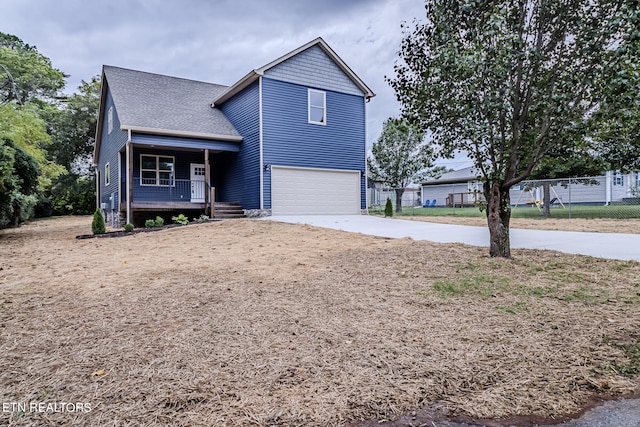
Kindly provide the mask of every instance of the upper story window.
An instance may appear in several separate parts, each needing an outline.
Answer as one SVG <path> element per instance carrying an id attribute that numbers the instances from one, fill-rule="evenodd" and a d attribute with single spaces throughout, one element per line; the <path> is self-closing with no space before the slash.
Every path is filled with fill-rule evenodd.
<path id="1" fill-rule="evenodd" d="M 108 111 L 108 134 L 110 134 L 112 132 L 113 128 L 113 106 L 111 106 Z"/>
<path id="2" fill-rule="evenodd" d="M 174 186 L 174 170 L 175 158 L 171 156 L 141 155 L 141 185 L 146 186 Z"/>
<path id="3" fill-rule="evenodd" d="M 308 122 L 313 124 L 317 124 L 326 125 L 326 92 L 312 89 L 308 89 Z"/>

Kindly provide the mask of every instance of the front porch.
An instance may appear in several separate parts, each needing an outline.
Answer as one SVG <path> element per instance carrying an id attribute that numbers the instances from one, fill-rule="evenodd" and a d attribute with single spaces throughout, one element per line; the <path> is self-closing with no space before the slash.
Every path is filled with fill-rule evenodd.
<path id="1" fill-rule="evenodd" d="M 137 178 L 133 178 L 133 196 L 130 205 L 130 209 L 141 211 L 163 211 L 186 210 L 207 210 L 211 205 L 210 201 L 215 202 L 215 187 L 211 187 L 208 183 L 203 180 L 177 179 L 170 178 L 158 185 L 144 185 L 145 179 Z M 126 211 L 127 207 L 126 192 L 120 204 L 120 211 Z"/>
<path id="2" fill-rule="evenodd" d="M 184 213 L 191 215 L 205 214 L 211 217 L 216 217 L 216 203 L 221 194 L 216 194 L 216 187 L 228 181 L 226 170 L 227 164 L 234 159 L 238 149 L 238 143 L 219 143 L 208 141 L 205 145 L 194 140 L 145 136 L 134 135 L 133 141 L 129 142 L 119 154 L 119 183 L 117 193 L 110 194 L 111 208 L 126 214 L 127 221 L 132 221 L 135 213 L 167 212 Z"/>

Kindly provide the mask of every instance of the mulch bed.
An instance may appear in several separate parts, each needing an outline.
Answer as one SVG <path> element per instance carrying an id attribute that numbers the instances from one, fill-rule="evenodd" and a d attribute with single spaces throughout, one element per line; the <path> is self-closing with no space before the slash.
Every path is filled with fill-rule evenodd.
<path id="1" fill-rule="evenodd" d="M 104 238 L 110 238 L 130 236 L 135 235 L 141 233 L 147 233 L 165 230 L 178 227 L 182 227 L 190 225 L 199 224 L 206 222 L 210 222 L 221 221 L 218 219 L 210 219 L 206 221 L 196 222 L 190 222 L 187 224 L 171 224 L 165 225 L 161 227 L 155 227 L 135 228 L 131 231 L 126 231 L 122 230 L 116 231 L 109 231 L 102 234 L 86 234 L 78 235 L 74 238 L 79 239 Z"/>

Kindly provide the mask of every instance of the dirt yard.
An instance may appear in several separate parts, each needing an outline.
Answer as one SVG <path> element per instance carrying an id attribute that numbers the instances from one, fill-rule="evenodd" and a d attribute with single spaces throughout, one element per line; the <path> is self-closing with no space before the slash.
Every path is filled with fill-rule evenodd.
<path id="1" fill-rule="evenodd" d="M 638 391 L 640 367 L 640 264 L 541 251 L 513 250 L 513 260 L 489 259 L 488 248 L 377 238 L 305 226 L 253 220 L 237 220 L 193 225 L 124 237 L 78 240 L 74 236 L 90 233 L 90 216 L 38 221 L 0 234 L 0 425 L 142 426 L 147 425 L 204 426 L 341 426 L 365 420 L 390 420 L 417 409 L 438 406 L 451 416 L 503 419 L 519 415 L 558 419 L 579 410 L 594 395 L 617 395 Z"/>

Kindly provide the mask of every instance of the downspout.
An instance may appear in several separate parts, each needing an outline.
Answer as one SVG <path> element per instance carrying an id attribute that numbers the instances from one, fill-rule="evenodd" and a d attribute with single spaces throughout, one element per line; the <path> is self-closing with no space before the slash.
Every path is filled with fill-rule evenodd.
<path id="1" fill-rule="evenodd" d="M 97 164 L 94 164 L 95 171 L 96 191 L 96 209 L 100 209 L 101 208 L 100 201 L 100 191 L 99 168 Z"/>
<path id="2" fill-rule="evenodd" d="M 611 201 L 612 197 L 613 177 L 613 171 L 606 171 L 605 176 L 605 205 L 609 205 Z"/>
<path id="3" fill-rule="evenodd" d="M 131 223 L 132 215 L 131 216 L 132 189 L 132 178 L 133 176 L 132 165 L 131 140 L 131 131 L 129 128 L 128 132 L 128 136 L 126 144 L 127 181 L 126 182 L 127 199 L 126 206 L 126 223 Z"/>
<path id="4" fill-rule="evenodd" d="M 262 88 L 262 75 L 259 78 L 259 161 L 260 167 L 259 174 L 260 210 L 264 210 L 264 175 L 263 152 L 263 123 Z"/>
<path id="5" fill-rule="evenodd" d="M 367 104 L 369 100 L 365 95 L 364 100 L 364 120 L 365 118 L 364 141 L 365 164 L 364 166 L 365 178 L 364 182 L 365 188 L 365 209 L 368 215 L 368 207 L 370 206 L 369 202 L 370 197 L 368 185 L 368 165 L 366 160 L 367 156 L 367 126 L 366 122 L 367 114 Z M 362 214 L 362 208 L 361 211 Z"/>

